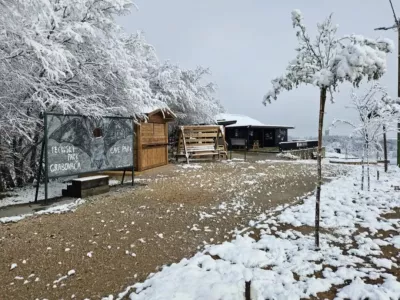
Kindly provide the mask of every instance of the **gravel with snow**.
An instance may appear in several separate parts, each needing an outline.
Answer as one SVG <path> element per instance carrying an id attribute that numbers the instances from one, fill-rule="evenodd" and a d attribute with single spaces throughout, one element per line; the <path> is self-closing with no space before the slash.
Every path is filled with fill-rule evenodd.
<path id="1" fill-rule="evenodd" d="M 369 193 L 359 191 L 359 167 L 354 167 L 350 176 L 343 177 L 326 184 L 323 189 L 321 203 L 321 226 L 330 232 L 321 235 L 320 251 L 315 249 L 313 236 L 294 229 L 299 226 L 313 226 L 315 197 L 311 196 L 301 204 L 286 208 L 276 216 L 265 218 L 252 223 L 262 232 L 257 241 L 247 234 L 237 236 L 235 240 L 208 247 L 191 258 L 169 266 L 151 276 L 145 282 L 135 284 L 136 291 L 130 294 L 131 300 L 204 299 L 243 299 L 245 285 L 245 281 L 251 281 L 251 291 L 252 299 L 298 299 L 318 296 L 318 293 L 330 291 L 333 286 L 347 284 L 337 290 L 336 299 L 400 299 L 400 282 L 387 270 L 398 267 L 395 261 L 380 257 L 383 246 L 399 246 L 398 235 L 385 239 L 368 237 L 380 232 L 400 232 L 400 219 L 383 219 L 382 214 L 391 213 L 394 208 L 400 207 L 400 194 L 393 189 L 393 184 L 398 181 L 400 171 L 394 170 L 387 174 L 381 175 L 381 181 L 372 180 L 373 190 Z M 373 280 L 382 279 L 383 284 L 369 284 L 366 280 Z M 292 229 L 278 229 L 283 224 L 290 225 Z M 359 227 L 366 231 L 360 232 Z"/>

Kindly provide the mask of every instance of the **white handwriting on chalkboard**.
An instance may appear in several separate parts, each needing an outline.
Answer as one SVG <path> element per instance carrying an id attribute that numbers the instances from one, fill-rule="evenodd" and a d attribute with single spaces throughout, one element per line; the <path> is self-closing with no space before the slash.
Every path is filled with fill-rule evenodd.
<path id="1" fill-rule="evenodd" d="M 126 153 L 132 152 L 132 148 L 130 146 L 126 146 L 125 145 L 121 146 L 115 146 L 110 149 L 110 152 L 111 154 Z"/>
<path id="2" fill-rule="evenodd" d="M 78 160 L 78 154 L 76 153 L 72 153 L 74 154 L 68 154 L 68 161 L 74 161 Z"/>
<path id="3" fill-rule="evenodd" d="M 51 173 L 63 171 L 75 170 L 79 170 L 81 167 L 80 162 L 70 162 L 68 163 L 63 163 L 55 164 L 51 164 L 49 168 Z"/>
<path id="4" fill-rule="evenodd" d="M 51 153 L 56 154 L 70 154 L 75 153 L 75 147 L 73 146 L 68 145 L 66 146 L 52 146 L 51 149 Z"/>

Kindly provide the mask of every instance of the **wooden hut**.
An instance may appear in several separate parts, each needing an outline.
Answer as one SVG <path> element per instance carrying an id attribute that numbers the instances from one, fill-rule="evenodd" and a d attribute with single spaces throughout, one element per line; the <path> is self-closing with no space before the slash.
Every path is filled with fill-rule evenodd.
<path id="1" fill-rule="evenodd" d="M 168 163 L 168 122 L 174 121 L 176 117 L 174 113 L 168 109 L 151 109 L 146 112 L 147 118 L 136 124 L 135 129 L 134 160 L 136 171 L 141 171 L 169 164 Z"/>
<path id="2" fill-rule="evenodd" d="M 224 126 L 226 139 L 230 149 L 236 146 L 241 145 L 245 146 L 248 150 L 253 149 L 273 147 L 279 147 L 280 142 L 287 142 L 288 138 L 288 129 L 294 129 L 294 126 L 280 125 L 266 125 L 257 120 L 243 115 L 227 114 L 224 113 L 217 116 L 217 123 Z"/>

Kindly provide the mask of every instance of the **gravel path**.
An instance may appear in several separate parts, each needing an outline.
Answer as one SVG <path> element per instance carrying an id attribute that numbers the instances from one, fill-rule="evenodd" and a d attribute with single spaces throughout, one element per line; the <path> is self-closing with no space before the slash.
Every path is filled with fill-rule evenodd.
<path id="1" fill-rule="evenodd" d="M 109 194 L 93 197 L 73 213 L 41 216 L 27 219 L 14 224 L 0 225 L 0 293 L 2 299 L 97 299 L 111 294 L 115 296 L 128 286 L 144 279 L 163 265 L 172 263 L 192 255 L 207 243 L 218 243 L 231 238 L 235 231 L 245 228 L 250 221 L 264 212 L 292 203 L 315 188 L 316 164 L 273 162 L 235 162 L 205 163 L 198 165 L 184 165 L 172 166 L 157 172 L 150 172 L 137 179 L 139 183 L 135 188 L 125 187 L 114 188 Z M 325 166 L 325 177 L 334 176 L 340 171 L 339 166 Z M 18 265 L 10 270 L 13 263 Z"/>

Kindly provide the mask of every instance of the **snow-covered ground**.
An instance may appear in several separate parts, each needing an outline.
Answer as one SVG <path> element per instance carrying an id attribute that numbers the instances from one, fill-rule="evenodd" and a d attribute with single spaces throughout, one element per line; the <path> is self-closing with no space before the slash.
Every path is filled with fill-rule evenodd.
<path id="1" fill-rule="evenodd" d="M 36 190 L 36 186 L 32 185 L 28 185 L 21 188 L 16 188 L 11 191 L 7 191 L 8 196 L 0 200 L 0 208 L 12 205 L 22 204 L 32 202 L 34 202 L 35 194 Z M 57 180 L 50 181 L 48 185 L 48 199 L 60 197 L 62 196 L 62 189 L 65 189 L 67 185 L 67 178 L 61 178 Z M 38 196 L 38 200 L 44 200 L 44 186 L 42 183 L 39 188 Z M 121 183 L 119 180 L 111 179 L 109 181 L 109 185 L 113 186 L 117 185 Z M 125 183 L 131 182 L 131 178 L 126 178 Z M 139 179 L 135 179 L 136 182 Z"/>
<path id="2" fill-rule="evenodd" d="M 400 219 L 383 218 L 381 214 L 390 213 L 394 207 L 400 207 L 400 192 L 394 191 L 393 185 L 399 185 L 400 171 L 394 168 L 387 174 L 382 174 L 380 182 L 373 178 L 370 193 L 360 191 L 359 177 L 360 167 L 353 167 L 350 174 L 332 181 L 323 186 L 321 204 L 321 227 L 325 229 L 321 235 L 320 250 L 315 249 L 313 236 L 295 229 L 300 226 L 314 226 L 314 218 L 315 196 L 310 196 L 301 204 L 287 208 L 278 214 L 269 216 L 263 216 L 250 224 L 259 235 L 257 239 L 250 238 L 250 232 L 237 236 L 235 240 L 218 245 L 213 245 L 189 259 L 184 259 L 179 263 L 164 267 L 162 271 L 151 275 L 145 282 L 135 284 L 132 288 L 137 289 L 129 295 L 131 300 L 194 299 L 221 299 L 244 300 L 245 282 L 251 282 L 251 299 L 298 299 L 305 298 L 329 291 L 335 286 L 345 285 L 337 289 L 335 299 L 400 299 L 400 283 L 389 271 L 399 267 L 400 261 L 399 251 L 391 257 L 382 257 L 383 247 L 391 246 L 400 249 Z M 385 236 L 382 232 L 390 233 Z"/>
<path id="3" fill-rule="evenodd" d="M 10 217 L 4 217 L 0 218 L 0 223 L 4 223 L 17 222 L 31 216 L 49 214 L 59 214 L 68 212 L 73 211 L 75 211 L 78 206 L 86 202 L 82 199 L 78 199 L 73 202 L 62 204 L 57 204 L 57 203 L 43 210 L 38 211 L 31 213 L 18 215 Z"/>
<path id="4" fill-rule="evenodd" d="M 2 207 L 19 204 L 34 202 L 36 187 L 33 185 L 28 185 L 22 188 L 16 188 L 11 191 L 7 192 L 11 196 L 0 199 L 0 207 Z M 60 197 L 62 194 L 62 189 L 66 189 L 66 183 L 64 183 L 60 180 L 61 181 L 51 181 L 48 186 L 48 197 L 51 198 Z M 40 185 L 38 196 L 38 200 L 44 199 L 44 185 Z"/>
<path id="5" fill-rule="evenodd" d="M 330 152 L 326 152 L 325 155 L 326 158 L 330 158 L 343 159 L 355 159 L 356 157 L 352 155 L 348 154 L 348 155 L 342 153 Z"/>

